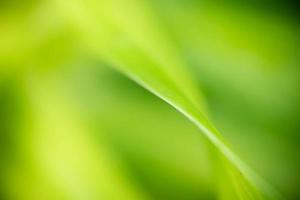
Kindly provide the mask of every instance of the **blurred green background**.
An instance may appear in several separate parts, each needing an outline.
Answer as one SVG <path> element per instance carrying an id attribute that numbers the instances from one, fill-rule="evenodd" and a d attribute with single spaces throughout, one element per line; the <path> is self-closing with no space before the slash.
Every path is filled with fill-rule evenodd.
<path id="1" fill-rule="evenodd" d="M 164 57 L 176 57 L 173 62 L 181 61 L 195 83 L 206 111 L 213 122 L 236 153 L 253 169 L 282 194 L 287 199 L 295 200 L 300 199 L 300 59 L 300 33 L 299 8 L 297 1 L 277 0 L 122 0 L 0 0 L 0 199 L 7 200 L 56 200 L 60 199 L 89 200 L 97 199 L 110 200 L 183 200 L 244 199 L 237 196 L 232 183 L 214 148 L 192 123 L 173 108 L 113 68 L 108 58 L 120 49 L 126 49 L 132 43 L 137 43 L 141 49 L 148 49 L 154 61 L 164 62 Z M 139 51 L 128 51 L 128 58 L 139 59 Z"/>

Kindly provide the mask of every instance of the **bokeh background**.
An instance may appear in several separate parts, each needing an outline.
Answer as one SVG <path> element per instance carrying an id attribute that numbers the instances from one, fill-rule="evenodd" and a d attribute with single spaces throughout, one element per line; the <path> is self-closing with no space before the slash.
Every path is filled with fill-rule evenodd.
<path id="1" fill-rule="evenodd" d="M 205 105 L 208 115 L 235 152 L 254 170 L 275 188 L 287 199 L 295 200 L 300 199 L 300 59 L 300 36 L 299 5 L 296 1 L 278 0 L 79 0 L 0 0 L 0 199 L 7 200 L 66 200 L 91 200 L 95 199 L 112 200 L 195 200 L 232 199 L 231 193 L 235 193 L 213 147 L 195 126 L 173 108 L 113 68 L 106 58 L 97 53 L 98 49 L 125 48 L 136 40 L 151 49 L 155 43 L 157 49 L 169 50 L 182 62 L 195 83 Z M 103 41 L 115 44 L 112 48 L 98 42 L 98 29 L 104 32 Z M 140 55 L 128 50 L 128 56 L 138 60 Z M 150 55 L 155 59 L 160 59 L 160 50 Z M 117 19 L 120 24 L 111 23 L 110 19 Z"/>

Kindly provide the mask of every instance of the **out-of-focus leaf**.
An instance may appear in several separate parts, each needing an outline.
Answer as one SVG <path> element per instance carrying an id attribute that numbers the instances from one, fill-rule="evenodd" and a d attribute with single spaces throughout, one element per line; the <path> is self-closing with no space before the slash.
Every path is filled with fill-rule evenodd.
<path id="1" fill-rule="evenodd" d="M 104 140 L 98 140 L 98 144 L 96 147 L 93 136 L 92 131 L 83 124 L 73 106 L 72 102 L 57 84 L 56 80 L 51 74 L 45 75 L 33 73 L 29 73 L 24 79 L 24 90 L 28 97 L 28 106 L 30 113 L 27 117 L 31 117 L 23 133 L 28 133 L 25 142 L 27 148 L 26 152 L 31 163 L 37 174 L 42 174 L 42 180 L 45 180 L 55 186 L 54 194 L 62 194 L 63 199 L 124 199 L 133 200 L 148 199 L 146 195 L 135 185 L 130 177 L 121 166 L 123 166 L 106 147 Z M 40 198 L 39 192 L 45 195 L 47 192 L 51 194 L 51 190 L 44 191 L 32 191 L 28 193 L 33 196 L 24 196 L 19 199 L 29 199 Z M 44 199 L 54 199 L 51 196 Z"/>

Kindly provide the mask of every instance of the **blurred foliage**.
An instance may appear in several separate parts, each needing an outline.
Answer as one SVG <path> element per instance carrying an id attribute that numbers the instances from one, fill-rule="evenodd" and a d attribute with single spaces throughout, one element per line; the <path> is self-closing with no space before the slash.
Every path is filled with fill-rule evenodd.
<path id="1" fill-rule="evenodd" d="M 176 199 L 180 200 L 213 199 L 274 199 L 273 193 L 280 193 L 284 199 L 299 200 L 300 170 L 299 142 L 300 118 L 300 83 L 299 38 L 300 32 L 298 6 L 296 1 L 270 0 L 216 0 L 210 1 L 182 0 L 36 0 L 1 0 L 0 6 L 0 199 L 39 199 L 103 199 L 107 200 Z"/>

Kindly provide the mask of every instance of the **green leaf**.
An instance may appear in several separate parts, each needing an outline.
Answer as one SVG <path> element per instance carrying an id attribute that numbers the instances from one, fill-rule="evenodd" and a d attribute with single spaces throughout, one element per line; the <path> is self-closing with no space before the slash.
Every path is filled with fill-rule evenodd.
<path id="1" fill-rule="evenodd" d="M 240 199 L 279 199 L 280 195 L 275 191 L 248 167 L 231 149 L 222 136 L 207 117 L 204 104 L 193 82 L 188 74 L 185 70 L 185 64 L 177 50 L 173 42 L 168 36 L 162 25 L 161 26 L 152 11 L 151 6 L 147 1 L 135 0 L 101 0 L 97 1 L 91 0 L 68 0 L 55 2 L 62 8 L 63 13 L 67 13 L 71 23 L 76 27 L 79 35 L 83 41 L 95 56 L 112 66 L 116 69 L 172 106 L 181 113 L 199 128 L 199 129 L 216 148 L 225 160 L 225 164 L 230 180 L 234 183 L 236 191 Z"/>

